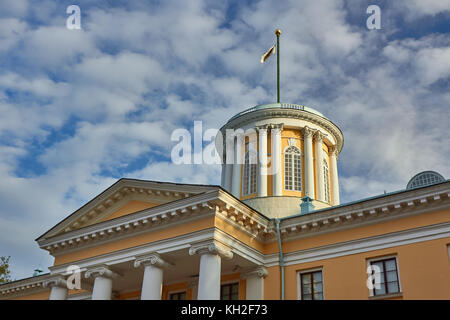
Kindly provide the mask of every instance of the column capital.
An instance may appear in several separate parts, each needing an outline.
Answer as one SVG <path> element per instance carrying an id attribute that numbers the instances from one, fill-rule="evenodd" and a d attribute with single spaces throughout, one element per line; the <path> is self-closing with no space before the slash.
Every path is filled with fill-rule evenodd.
<path id="1" fill-rule="evenodd" d="M 284 123 L 279 123 L 281 124 L 270 124 L 271 131 L 272 130 L 278 131 L 280 132 L 282 131 L 284 127 Z"/>
<path id="2" fill-rule="evenodd" d="M 201 255 L 206 253 L 211 254 L 218 255 L 225 258 L 230 259 L 234 256 L 230 248 L 215 241 L 207 241 L 209 242 L 204 242 L 193 244 L 192 244 L 190 249 L 189 250 L 189 254 L 192 255 L 199 254 Z"/>
<path id="3" fill-rule="evenodd" d="M 141 265 L 148 266 L 152 266 L 160 268 L 164 268 L 169 266 L 172 264 L 162 259 L 158 253 L 152 253 L 144 256 L 137 257 L 135 261 L 134 262 L 134 267 L 137 268 L 141 266 Z"/>
<path id="4" fill-rule="evenodd" d="M 335 145 L 333 146 L 332 146 L 328 148 L 329 152 L 328 152 L 330 156 L 335 156 L 337 159 L 338 155 L 338 149 Z"/>
<path id="5" fill-rule="evenodd" d="M 269 125 L 266 124 L 266 125 L 255 126 L 255 128 L 260 135 L 267 135 L 267 132 Z"/>
<path id="6" fill-rule="evenodd" d="M 307 136 L 308 138 L 313 136 L 314 130 L 311 128 L 307 126 L 305 126 L 302 131 L 303 134 L 306 139 Z"/>
<path id="7" fill-rule="evenodd" d="M 102 277 L 111 279 L 116 278 L 122 276 L 122 275 L 110 269 L 105 265 L 99 265 L 101 266 L 96 266 L 89 269 L 85 272 L 85 278 L 88 278 L 92 277 L 94 278 L 98 277 Z"/>
<path id="8" fill-rule="evenodd" d="M 266 268 L 262 266 L 259 266 L 257 267 L 249 270 L 241 276 L 245 279 L 253 277 L 264 278 L 268 276 L 268 272 Z"/>
<path id="9" fill-rule="evenodd" d="M 63 288 L 67 288 L 67 282 L 65 278 L 64 277 L 60 275 L 56 275 L 56 276 L 47 280 L 43 283 L 43 287 L 46 288 L 58 287 Z"/>
<path id="10" fill-rule="evenodd" d="M 314 137 L 317 142 L 322 142 L 323 140 L 327 135 L 318 130 L 317 129 L 314 133 Z"/>

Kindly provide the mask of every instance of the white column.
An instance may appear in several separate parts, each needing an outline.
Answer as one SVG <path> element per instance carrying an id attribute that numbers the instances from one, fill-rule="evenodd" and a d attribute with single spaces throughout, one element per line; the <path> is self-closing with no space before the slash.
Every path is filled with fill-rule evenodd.
<path id="1" fill-rule="evenodd" d="M 225 168 L 224 186 L 223 184 L 224 189 L 228 191 L 229 192 L 231 192 L 232 175 L 233 169 L 233 165 L 231 164 L 224 164 Z"/>
<path id="2" fill-rule="evenodd" d="M 255 269 L 248 272 L 242 277 L 246 279 L 246 300 L 264 300 L 264 279 L 268 274 L 267 270 L 264 267 L 260 266 Z"/>
<path id="3" fill-rule="evenodd" d="M 61 276 L 57 276 L 57 277 L 50 279 L 43 283 L 45 288 L 50 287 L 51 289 L 49 300 L 66 300 L 67 298 L 68 292 L 67 283 L 65 279 Z"/>
<path id="4" fill-rule="evenodd" d="M 237 134 L 235 144 L 234 155 L 235 155 L 233 164 L 232 183 L 232 193 L 236 198 L 240 198 L 241 182 L 241 168 L 243 163 L 244 141 L 244 136 L 240 134 Z"/>
<path id="5" fill-rule="evenodd" d="M 312 134 L 312 130 L 309 127 L 305 126 L 303 130 L 304 146 L 305 157 L 304 155 L 305 163 L 305 192 L 311 199 L 315 199 L 314 182 L 313 158 Z"/>
<path id="6" fill-rule="evenodd" d="M 220 184 L 224 189 L 225 183 L 225 173 L 226 167 L 225 163 L 222 163 L 221 168 L 221 184 Z"/>
<path id="7" fill-rule="evenodd" d="M 137 268 L 142 265 L 145 267 L 142 285 L 141 296 L 141 300 L 161 300 L 162 293 L 163 279 L 163 268 L 164 268 L 170 265 L 165 261 L 156 253 L 153 253 L 148 255 L 140 257 L 135 260 L 134 265 Z"/>
<path id="8" fill-rule="evenodd" d="M 337 162 L 337 157 L 338 153 L 337 148 L 338 147 L 334 146 L 330 148 L 330 162 L 332 191 L 333 197 L 333 205 L 335 206 L 340 204 L 339 189 L 338 175 Z"/>
<path id="9" fill-rule="evenodd" d="M 282 196 L 282 183 L 281 160 L 281 133 L 283 124 L 278 124 L 276 125 L 272 125 L 271 132 L 272 155 L 271 156 L 272 165 L 273 181 L 273 196 Z"/>
<path id="10" fill-rule="evenodd" d="M 324 135 L 319 131 L 315 131 L 317 132 L 314 135 L 315 140 L 316 158 L 315 156 L 316 162 L 316 183 L 318 191 L 318 195 L 317 199 L 321 201 L 325 201 L 325 188 L 324 181 L 323 158 L 323 139 Z"/>
<path id="11" fill-rule="evenodd" d="M 192 245 L 189 251 L 190 255 L 200 254 L 200 264 L 198 288 L 198 300 L 220 300 L 221 268 L 221 256 L 230 259 L 234 256 L 230 249 L 215 242 L 214 241 Z"/>
<path id="12" fill-rule="evenodd" d="M 233 173 L 234 153 L 235 144 L 234 141 L 235 139 L 234 135 L 229 136 L 228 134 L 226 137 L 226 143 L 225 148 L 226 152 L 225 157 L 225 170 L 224 185 L 224 189 L 231 193 L 232 191 L 232 177 Z"/>
<path id="13" fill-rule="evenodd" d="M 94 277 L 94 285 L 92 295 L 92 300 L 111 300 L 113 279 L 119 276 L 119 274 L 110 270 L 107 266 L 101 266 L 95 267 L 86 271 L 85 278 Z"/>
<path id="14" fill-rule="evenodd" d="M 263 126 L 258 128 L 259 138 L 259 182 L 258 197 L 267 197 L 267 127 Z"/>

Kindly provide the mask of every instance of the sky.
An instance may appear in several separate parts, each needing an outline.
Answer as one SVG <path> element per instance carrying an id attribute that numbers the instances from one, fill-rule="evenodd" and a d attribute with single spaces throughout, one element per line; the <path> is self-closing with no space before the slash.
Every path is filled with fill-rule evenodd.
<path id="1" fill-rule="evenodd" d="M 194 121 L 202 121 L 203 129 L 219 128 L 233 115 L 255 105 L 274 102 L 276 98 L 276 58 L 271 58 L 261 65 L 260 56 L 276 42 L 274 29 L 281 28 L 281 101 L 305 105 L 319 111 L 341 128 L 344 135 L 344 146 L 338 161 L 341 203 L 403 189 L 412 176 L 424 170 L 435 170 L 449 180 L 450 131 L 450 0 L 362 0 L 222 1 L 200 0 L 179 1 L 73 0 L 0 0 L 0 256 L 11 256 L 12 279 L 28 278 L 39 265 L 45 270 L 53 263 L 53 258 L 33 241 L 39 236 L 122 177 L 187 183 L 220 184 L 220 165 L 176 165 L 171 162 L 170 153 L 175 144 L 170 138 L 174 129 L 183 128 L 192 132 Z M 81 12 L 81 30 L 71 30 L 66 27 L 68 5 L 79 5 Z M 371 5 L 378 5 L 381 13 L 381 29 L 368 29 L 366 23 L 371 14 L 365 11 Z"/>

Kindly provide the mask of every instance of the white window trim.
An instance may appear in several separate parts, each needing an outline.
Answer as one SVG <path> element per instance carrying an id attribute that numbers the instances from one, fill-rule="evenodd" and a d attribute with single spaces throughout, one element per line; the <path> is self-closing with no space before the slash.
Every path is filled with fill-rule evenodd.
<path id="1" fill-rule="evenodd" d="M 284 149 L 283 154 L 283 166 L 284 170 L 283 175 L 283 186 L 284 190 L 288 191 L 301 192 L 303 191 L 303 164 L 304 160 L 303 158 L 303 154 L 300 148 L 294 145 L 290 146 L 289 145 Z M 300 190 L 290 189 L 286 189 L 286 177 L 285 158 L 287 150 L 287 149 L 291 148 L 292 147 L 296 148 L 299 152 L 300 160 Z M 293 188 L 294 186 L 294 157 L 292 157 L 292 168 Z M 293 156 L 296 154 L 292 154 Z"/>
<path id="2" fill-rule="evenodd" d="M 377 257 L 366 259 L 366 270 L 367 272 L 367 268 L 371 265 L 371 262 L 375 262 L 388 259 L 395 258 L 397 270 L 397 275 L 399 288 L 399 292 L 397 293 L 392 293 L 395 294 L 400 294 L 403 292 L 402 290 L 400 272 L 398 257 L 396 254 L 391 254 L 393 255 L 389 255 Z M 374 293 L 374 289 L 368 289 L 369 291 L 370 297 L 383 297 L 385 295 L 378 295 L 376 296 Z M 385 296 L 390 295 L 390 293 L 386 293 Z M 367 278 L 366 276 L 366 281 L 367 281 L 368 275 L 366 271 Z M 366 283 L 366 288 L 367 286 L 367 282 Z"/>
<path id="3" fill-rule="evenodd" d="M 325 289 L 324 282 L 323 267 L 316 267 L 314 268 L 302 270 L 297 271 L 297 290 L 298 294 L 297 296 L 297 300 L 301 300 L 302 295 L 301 280 L 301 276 L 302 274 L 314 272 L 321 271 L 322 275 L 322 287 L 323 293 L 322 291 L 323 299 L 324 301 L 325 299 Z"/>

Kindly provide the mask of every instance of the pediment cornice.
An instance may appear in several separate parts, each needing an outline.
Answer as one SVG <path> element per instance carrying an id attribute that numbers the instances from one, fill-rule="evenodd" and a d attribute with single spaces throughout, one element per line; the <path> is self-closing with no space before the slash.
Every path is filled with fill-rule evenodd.
<path id="1" fill-rule="evenodd" d="M 97 223 L 104 217 L 108 210 L 112 208 L 125 198 L 142 197 L 147 197 L 148 201 L 152 201 L 161 204 L 174 201 L 212 190 L 213 186 L 192 185 L 149 181 L 130 179 L 121 179 L 63 220 L 36 240 L 38 241 L 75 230 Z"/>

